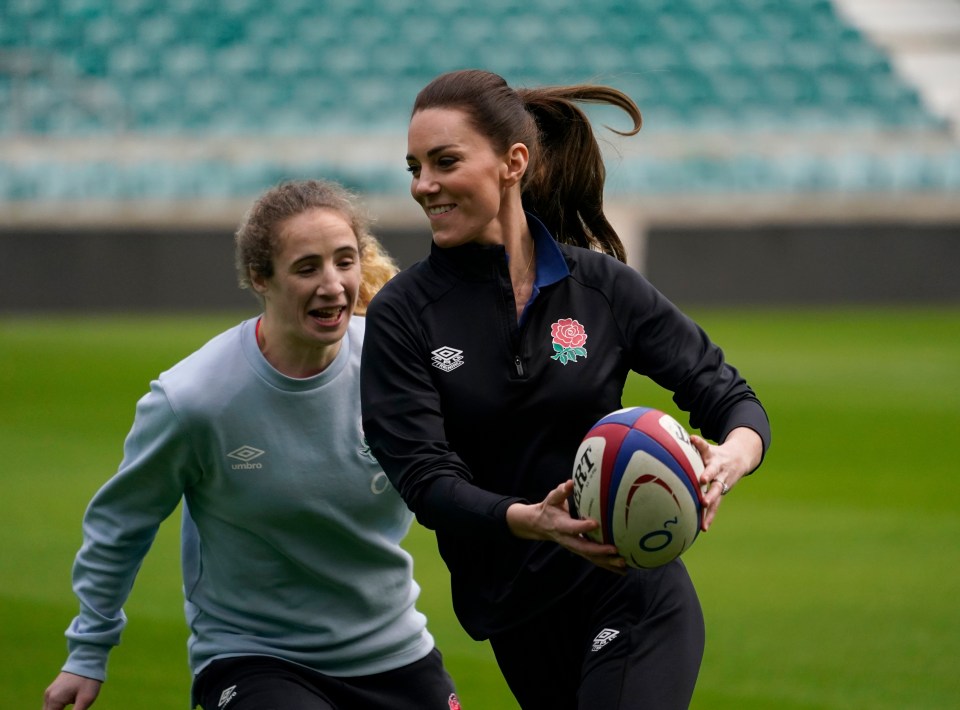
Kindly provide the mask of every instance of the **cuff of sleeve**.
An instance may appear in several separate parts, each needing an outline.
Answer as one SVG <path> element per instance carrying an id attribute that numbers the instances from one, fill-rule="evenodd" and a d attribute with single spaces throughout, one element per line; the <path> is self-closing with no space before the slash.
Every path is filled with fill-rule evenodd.
<path id="1" fill-rule="evenodd" d="M 499 529 L 499 533 L 502 538 L 513 538 L 514 534 L 509 527 L 507 520 L 507 509 L 515 503 L 528 504 L 527 500 L 515 497 L 505 497 L 494 507 L 493 514 L 500 521 Z"/>
<path id="2" fill-rule="evenodd" d="M 479 537 L 493 535 L 503 537 L 512 535 L 506 521 L 506 510 L 511 504 L 524 501 L 516 497 L 503 495 L 484 490 L 461 478 L 450 476 L 436 479 L 425 492 L 416 511 L 418 520 L 424 526 L 434 530 L 445 529 L 466 537 Z"/>
<path id="3" fill-rule="evenodd" d="M 732 430 L 741 427 L 746 427 L 756 432 L 762 441 L 762 449 L 760 462 L 757 467 L 761 465 L 769 448 L 771 440 L 771 432 L 769 420 L 764 409 L 756 401 L 744 401 L 735 406 L 727 418 L 725 427 L 719 442 L 725 440 Z"/>
<path id="4" fill-rule="evenodd" d="M 94 644 L 76 643 L 71 643 L 69 655 L 62 669 L 63 671 L 103 682 L 106 678 L 107 661 L 110 648 Z"/>

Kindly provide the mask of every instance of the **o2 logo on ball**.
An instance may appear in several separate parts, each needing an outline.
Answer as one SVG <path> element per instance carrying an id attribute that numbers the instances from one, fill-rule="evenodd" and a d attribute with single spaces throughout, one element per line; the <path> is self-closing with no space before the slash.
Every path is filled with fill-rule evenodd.
<path id="1" fill-rule="evenodd" d="M 664 521 L 662 529 L 655 529 L 643 535 L 638 542 L 641 549 L 647 552 L 657 552 L 669 546 L 673 540 L 673 534 L 667 527 L 671 525 L 675 526 L 679 524 L 679 517 L 676 515 Z M 681 510 L 681 504 L 669 486 L 664 481 L 653 475 L 647 474 L 639 477 L 632 485 L 627 497 L 625 523 L 629 524 L 629 515 L 633 497 L 642 485 L 655 484 L 665 490 L 675 503 L 679 514 Z"/>

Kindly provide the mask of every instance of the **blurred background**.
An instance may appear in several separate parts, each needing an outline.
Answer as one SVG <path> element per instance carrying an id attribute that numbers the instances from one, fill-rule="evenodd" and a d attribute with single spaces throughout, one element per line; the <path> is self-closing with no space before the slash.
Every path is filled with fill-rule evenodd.
<path id="1" fill-rule="evenodd" d="M 626 116 L 592 112 L 608 160 L 607 210 L 629 247 L 631 262 L 672 298 L 685 304 L 960 302 L 960 128 L 960 0 L 932 0 L 503 0 L 272 0 L 0 0 L 0 247 L 7 273 L 0 283 L 0 312 L 218 309 L 256 305 L 234 285 L 231 232 L 256 194 L 285 178 L 332 177 L 363 193 L 378 219 L 376 231 L 404 267 L 428 253 L 429 230 L 409 196 L 405 159 L 406 124 L 416 92 L 438 72 L 476 66 L 499 72 L 514 86 L 583 82 L 607 83 L 632 95 L 644 112 L 644 129 L 634 138 L 621 139 L 601 126 L 626 127 Z"/>
<path id="2" fill-rule="evenodd" d="M 775 442 L 761 472 L 727 499 L 718 522 L 685 557 L 710 622 L 707 652 L 692 708 L 699 710 L 938 710 L 956 705 L 960 651 L 960 521 L 953 444 L 960 422 L 960 0 L 269 0 L 0 0 L 0 446 L 5 474 L 0 516 L 0 687 L 5 707 L 34 708 L 65 657 L 63 630 L 77 610 L 68 579 L 86 503 L 118 463 L 135 404 L 150 379 L 259 305 L 235 285 L 232 234 L 256 195 L 284 179 L 327 176 L 360 192 L 378 219 L 375 230 L 403 267 L 428 254 L 430 228 L 407 192 L 406 129 L 415 93 L 439 72 L 473 66 L 499 72 L 514 86 L 591 82 L 608 84 L 633 96 L 645 115 L 641 134 L 624 140 L 601 126 L 626 127 L 625 115 L 591 110 L 607 160 L 607 212 L 628 246 L 630 262 L 702 324 L 755 386 L 772 418 Z M 176 519 L 163 526 L 126 608 L 132 621 L 97 708 L 183 707 L 188 690 Z M 423 590 L 420 601 L 468 708 L 502 710 L 515 707 L 486 646 L 467 639 L 450 609 L 447 577 L 429 532 L 415 524 L 407 540 Z M 657 406 L 685 420 L 660 388 L 634 377 L 625 392 L 624 403 Z"/>

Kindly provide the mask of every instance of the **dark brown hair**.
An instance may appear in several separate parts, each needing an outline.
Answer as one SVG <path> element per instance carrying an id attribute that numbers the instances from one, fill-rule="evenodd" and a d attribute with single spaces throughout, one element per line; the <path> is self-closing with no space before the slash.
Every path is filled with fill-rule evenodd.
<path id="1" fill-rule="evenodd" d="M 273 261 L 279 229 L 283 222 L 310 209 L 321 208 L 335 210 L 345 218 L 357 238 L 362 274 L 356 313 L 362 315 L 373 296 L 398 271 L 397 266 L 370 231 L 371 219 L 354 194 L 336 182 L 320 180 L 304 180 L 283 183 L 266 191 L 252 205 L 235 234 L 235 262 L 239 283 L 243 289 L 251 286 L 251 272 L 270 279 L 274 273 Z"/>
<path id="2" fill-rule="evenodd" d="M 603 251 L 622 261 L 626 260 L 623 244 L 603 213 L 605 169 L 600 149 L 588 118 L 577 103 L 607 104 L 624 110 L 634 122 L 630 131 L 609 130 L 624 136 L 635 135 L 642 127 L 642 115 L 634 101 L 624 93 L 607 86 L 582 84 L 578 85 L 512 89 L 502 77 L 490 72 L 472 69 L 441 74 L 420 91 L 414 103 L 412 114 L 428 108 L 453 108 L 465 111 L 473 127 L 488 138 L 496 151 L 504 152 L 515 143 L 524 143 L 530 154 L 529 164 L 521 184 L 524 206 L 540 218 L 558 241 Z"/>

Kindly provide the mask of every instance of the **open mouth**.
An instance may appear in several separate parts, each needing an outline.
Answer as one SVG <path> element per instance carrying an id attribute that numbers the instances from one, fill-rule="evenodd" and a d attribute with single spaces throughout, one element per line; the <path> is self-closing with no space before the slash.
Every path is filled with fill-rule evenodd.
<path id="1" fill-rule="evenodd" d="M 322 325 L 335 325 L 339 323 L 343 315 L 346 310 L 346 306 L 337 306 L 339 307 L 318 308 L 308 311 L 309 316 Z"/>

